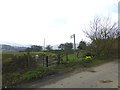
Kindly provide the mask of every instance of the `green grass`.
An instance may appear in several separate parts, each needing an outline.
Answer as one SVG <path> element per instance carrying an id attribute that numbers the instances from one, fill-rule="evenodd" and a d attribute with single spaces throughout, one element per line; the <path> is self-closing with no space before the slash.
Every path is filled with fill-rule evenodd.
<path id="1" fill-rule="evenodd" d="M 3 86 L 7 86 L 10 87 L 17 84 L 24 82 L 26 82 L 40 78 L 42 78 L 48 75 L 49 75 L 62 72 L 66 72 L 79 68 L 88 67 L 88 68 L 93 66 L 102 64 L 103 63 L 107 62 L 106 58 L 104 57 L 95 57 L 90 60 L 89 59 L 87 60 L 85 59 L 84 54 L 81 54 L 84 52 L 80 52 L 79 58 L 76 57 L 76 54 L 72 54 L 68 55 L 68 61 L 66 61 L 66 56 L 63 56 L 63 62 L 67 62 L 68 63 L 58 65 L 54 64 L 56 65 L 52 65 L 48 67 L 44 67 L 39 65 L 38 67 L 34 68 L 31 67 L 30 69 L 23 70 L 25 71 L 21 73 L 22 72 L 16 71 L 18 72 L 7 73 L 3 73 Z M 27 52 L 5 52 L 2 54 L 8 56 L 6 57 L 5 57 L 8 61 L 11 54 L 21 55 Z M 43 54 L 54 55 L 53 53 L 49 52 L 30 52 L 31 55 L 39 54 Z"/>

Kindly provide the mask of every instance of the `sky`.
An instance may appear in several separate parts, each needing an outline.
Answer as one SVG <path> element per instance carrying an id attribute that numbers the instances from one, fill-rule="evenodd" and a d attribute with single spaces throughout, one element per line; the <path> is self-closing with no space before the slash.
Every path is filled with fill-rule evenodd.
<path id="1" fill-rule="evenodd" d="M 118 19 L 118 1 L 120 0 L 0 0 L 0 43 L 6 42 L 11 43 L 15 43 L 25 45 L 39 45 L 43 46 L 44 44 L 44 38 L 45 40 L 45 45 L 54 45 L 69 42 L 73 42 L 73 37 L 71 40 L 70 36 L 73 34 L 77 35 L 76 36 L 76 43 L 78 43 L 82 40 L 87 41 L 85 42 L 90 42 L 89 38 L 87 38 L 83 31 L 85 25 L 86 27 L 90 21 L 91 20 L 96 16 L 104 17 L 108 17 L 109 15 L 113 21 L 117 21 Z"/>

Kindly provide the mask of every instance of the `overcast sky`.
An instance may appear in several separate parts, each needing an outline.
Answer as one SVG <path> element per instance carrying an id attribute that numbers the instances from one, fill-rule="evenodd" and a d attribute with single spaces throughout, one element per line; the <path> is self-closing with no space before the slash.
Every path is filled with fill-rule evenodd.
<path id="1" fill-rule="evenodd" d="M 76 36 L 76 43 L 78 43 L 82 40 L 89 41 L 89 40 L 85 35 L 82 30 L 83 27 L 89 23 L 89 21 L 93 19 L 96 15 L 101 16 L 107 16 L 111 17 L 114 21 L 117 21 L 118 17 L 118 1 L 120 0 L 0 0 L 0 42 L 8 42 L 22 44 L 32 44 L 39 45 L 43 46 L 43 41 L 45 37 L 46 45 L 50 44 L 54 45 L 67 42 L 73 42 L 73 39 L 70 39 L 70 35 L 75 34 Z"/>

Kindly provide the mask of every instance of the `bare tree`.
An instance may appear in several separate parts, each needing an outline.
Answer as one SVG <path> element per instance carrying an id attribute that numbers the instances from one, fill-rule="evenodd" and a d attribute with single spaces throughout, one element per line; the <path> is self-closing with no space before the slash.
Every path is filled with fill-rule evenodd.
<path id="1" fill-rule="evenodd" d="M 110 18 L 103 18 L 95 17 L 93 21 L 91 21 L 89 26 L 87 30 L 83 30 L 83 31 L 87 36 L 89 38 L 93 41 L 99 39 L 105 39 L 112 38 L 116 38 L 119 33 L 118 31 L 118 27 L 116 22 L 112 23 L 114 22 L 111 22 Z"/>
<path id="2" fill-rule="evenodd" d="M 89 38 L 92 40 L 92 45 L 91 45 L 94 52 L 96 52 L 94 53 L 98 55 L 101 54 L 107 54 L 111 52 L 110 50 L 111 50 L 110 48 L 112 47 L 114 43 L 113 44 L 115 37 L 116 39 L 119 35 L 118 27 L 116 22 L 113 22 L 109 19 L 111 18 L 105 18 L 95 17 L 93 21 L 91 21 L 89 26 L 88 29 L 87 29 L 83 31 L 87 36 Z"/>

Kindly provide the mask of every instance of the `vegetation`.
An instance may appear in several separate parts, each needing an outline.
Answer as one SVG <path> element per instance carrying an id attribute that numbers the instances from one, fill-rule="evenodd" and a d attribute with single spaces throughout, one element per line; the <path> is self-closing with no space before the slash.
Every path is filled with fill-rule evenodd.
<path id="1" fill-rule="evenodd" d="M 80 50 L 86 50 L 86 42 L 84 41 L 80 41 L 79 46 L 77 48 Z"/>
<path id="2" fill-rule="evenodd" d="M 29 52 L 38 52 L 42 50 L 42 46 L 32 45 L 29 49 L 29 47 L 24 51 Z"/>
<path id="3" fill-rule="evenodd" d="M 95 17 L 93 21 L 90 22 L 90 26 L 86 29 L 88 30 L 84 30 L 84 31 L 88 38 L 90 38 L 92 42 L 88 47 L 87 50 L 88 51 L 97 56 L 106 57 L 117 56 L 118 52 L 117 53 L 118 47 L 118 39 L 120 36 L 120 32 L 118 30 L 117 23 L 112 23 L 109 18 L 103 18 Z"/>
<path id="4" fill-rule="evenodd" d="M 68 62 L 68 55 L 73 53 L 74 52 L 73 49 L 73 44 L 71 43 L 64 43 L 66 44 L 61 44 L 57 47 L 60 48 L 63 52 L 64 50 L 65 57 L 66 55 L 66 59 Z"/>
<path id="5" fill-rule="evenodd" d="M 43 47 L 34 45 L 29 48 L 26 49 L 25 52 L 3 52 L 2 55 L 2 61 L 3 69 L 2 67 L 3 73 L 2 72 L 3 77 L 2 80 L 3 88 L 6 87 L 12 87 L 18 84 L 23 82 L 27 82 L 31 80 L 35 80 L 36 79 L 45 77 L 47 75 L 55 74 L 57 73 L 66 72 L 79 68 L 89 68 L 89 67 L 101 64 L 117 58 L 118 54 L 117 49 L 118 51 L 118 40 L 120 40 L 119 31 L 118 33 L 118 28 L 116 27 L 116 23 L 113 24 L 109 22 L 109 19 L 95 18 L 91 23 L 89 29 L 91 31 L 84 31 L 86 35 L 90 38 L 92 42 L 91 43 L 87 45 L 85 41 L 80 41 L 78 48 L 79 49 L 74 52 L 73 48 L 73 44 L 71 43 L 60 44 L 58 48 L 62 50 L 52 50 L 52 48 L 49 44 L 46 48 L 48 50 L 44 51 L 41 51 Z M 39 57 L 38 61 L 35 56 L 38 55 Z M 47 62 L 46 57 L 47 55 L 48 57 L 48 63 Z M 46 62 L 48 65 L 49 64 L 47 68 Z M 87 59 L 86 57 L 87 55 Z M 59 60 L 59 64 L 58 62 Z"/>
<path id="6" fill-rule="evenodd" d="M 53 54 L 49 52 L 50 53 L 40 52 L 3 52 L 2 55 L 2 74 L 3 78 L 1 79 L 3 80 L 2 83 L 4 88 L 5 86 L 9 87 L 20 82 L 26 81 L 37 77 L 37 75 L 41 76 L 40 73 L 44 74 L 43 71 L 37 72 L 36 70 L 39 68 L 41 68 L 40 71 L 43 67 L 42 59 L 46 57 L 44 57 L 42 56 L 49 55 L 47 56 L 52 57 L 53 55 Z M 35 57 L 35 55 L 39 55 L 40 56 L 39 61 L 40 62 L 36 62 Z"/>
<path id="7" fill-rule="evenodd" d="M 52 50 L 52 46 L 51 45 L 47 45 L 46 49 L 48 50 Z"/>
<path id="8" fill-rule="evenodd" d="M 100 59 L 96 58 L 92 58 L 90 61 L 89 59 L 87 60 L 85 59 L 85 55 L 80 54 L 80 55 L 78 56 L 82 58 L 78 58 L 77 59 L 76 54 L 69 54 L 68 57 L 68 61 L 66 61 L 66 56 L 61 57 L 61 60 L 59 65 L 57 64 L 53 64 L 48 67 L 47 68 L 44 64 L 44 67 L 41 61 L 39 64 L 36 64 L 35 60 L 33 61 L 27 62 L 29 63 L 28 66 L 25 67 L 26 63 L 23 63 L 23 59 L 20 59 L 16 58 L 15 60 L 9 57 L 11 57 L 13 57 L 9 55 L 11 53 L 6 54 L 8 53 L 4 53 L 3 54 L 3 58 L 4 58 L 3 65 L 3 79 L 2 77 L 3 82 L 1 83 L 3 83 L 3 87 L 7 86 L 8 87 L 13 87 L 17 84 L 24 82 L 27 82 L 31 80 L 35 80 L 39 78 L 45 77 L 47 75 L 55 74 L 63 72 L 67 72 L 75 69 L 78 68 L 88 67 L 99 64 L 106 62 L 104 59 L 105 58 Z M 53 57 L 50 55 L 54 55 L 54 52 L 53 54 L 50 52 L 31 52 L 30 55 L 34 55 L 39 53 L 39 55 L 44 53 L 45 54 L 49 55 L 49 57 Z M 20 53 L 16 53 L 17 56 L 21 55 L 21 56 L 25 54 L 23 53 L 26 53 L 27 56 L 27 52 L 19 52 Z M 15 53 L 14 54 L 12 53 L 11 55 L 14 55 Z M 8 58 L 5 57 L 4 56 L 7 56 Z M 55 52 L 57 52 L 56 50 Z"/>
<path id="9" fill-rule="evenodd" d="M 58 47 L 59 49 L 64 50 L 64 44 L 60 44 Z"/>

